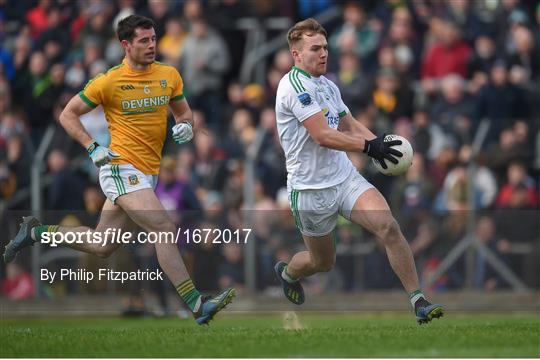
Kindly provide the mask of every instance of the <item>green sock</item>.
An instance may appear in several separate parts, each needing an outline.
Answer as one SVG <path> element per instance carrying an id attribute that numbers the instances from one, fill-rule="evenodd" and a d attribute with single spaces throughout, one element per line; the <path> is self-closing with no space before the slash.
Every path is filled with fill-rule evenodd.
<path id="1" fill-rule="evenodd" d="M 188 306 L 192 312 L 197 312 L 201 304 L 201 296 L 199 292 L 195 287 L 191 279 L 187 279 L 176 287 L 177 292 L 183 300 Z"/>
<path id="2" fill-rule="evenodd" d="M 40 225 L 33 228 L 32 227 L 31 234 L 31 238 L 35 241 L 41 241 L 42 237 L 42 234 L 46 232 L 53 233 L 58 231 L 59 227 L 59 225 Z"/>

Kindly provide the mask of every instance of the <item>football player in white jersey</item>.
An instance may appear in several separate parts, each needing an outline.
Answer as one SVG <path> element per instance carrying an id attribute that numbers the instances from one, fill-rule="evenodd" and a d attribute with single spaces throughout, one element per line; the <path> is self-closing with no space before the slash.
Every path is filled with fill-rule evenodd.
<path id="1" fill-rule="evenodd" d="M 402 154 L 392 147 L 401 141 L 383 142 L 384 135 L 378 137 L 351 116 L 347 107 L 343 102 L 338 87 L 324 76 L 327 69 L 328 53 L 327 32 L 315 19 L 307 19 L 294 25 L 288 32 L 288 43 L 295 65 L 280 81 L 276 97 L 276 117 L 280 142 L 285 152 L 288 175 L 287 185 L 290 203 L 297 226 L 308 249 L 295 254 L 289 263 L 279 262 L 275 265 L 276 275 L 282 284 L 285 295 L 291 302 L 299 305 L 304 302 L 304 294 L 300 279 L 319 272 L 329 271 L 335 263 L 335 249 L 331 233 L 335 227 L 339 214 L 373 233 L 384 246 L 391 265 L 407 292 L 419 323 L 426 323 L 443 315 L 442 306 L 429 303 L 421 290 L 411 250 L 381 193 L 359 174 L 346 155 L 347 151 L 363 152 L 381 162 L 384 168 L 386 160 L 395 163 Z"/>

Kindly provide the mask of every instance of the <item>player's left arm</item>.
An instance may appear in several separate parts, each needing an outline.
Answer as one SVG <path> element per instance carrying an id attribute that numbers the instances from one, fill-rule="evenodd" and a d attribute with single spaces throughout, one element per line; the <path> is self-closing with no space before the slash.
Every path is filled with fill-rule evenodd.
<path id="1" fill-rule="evenodd" d="M 340 122 L 338 128 L 342 132 L 359 135 L 368 140 L 376 138 L 376 135 L 371 132 L 366 126 L 357 120 L 349 113 L 348 113 L 340 118 Z"/>
<path id="2" fill-rule="evenodd" d="M 170 102 L 169 105 L 174 116 L 176 125 L 172 129 L 172 135 L 173 139 L 176 143 L 181 144 L 188 142 L 193 138 L 193 129 L 194 125 L 193 120 L 193 114 L 185 98 Z"/>
<path id="3" fill-rule="evenodd" d="M 367 127 L 358 121 L 351 115 L 350 111 L 346 105 L 343 101 L 339 87 L 334 83 L 330 81 L 330 85 L 334 90 L 334 99 L 338 107 L 340 118 L 338 129 L 339 131 L 353 135 L 360 136 L 367 140 L 371 140 L 377 137 L 367 128 Z"/>
<path id="4" fill-rule="evenodd" d="M 189 123 L 192 127 L 194 126 L 193 119 L 193 114 L 187 101 L 184 97 L 183 99 L 169 102 L 169 106 L 175 119 L 175 124 L 185 123 Z"/>

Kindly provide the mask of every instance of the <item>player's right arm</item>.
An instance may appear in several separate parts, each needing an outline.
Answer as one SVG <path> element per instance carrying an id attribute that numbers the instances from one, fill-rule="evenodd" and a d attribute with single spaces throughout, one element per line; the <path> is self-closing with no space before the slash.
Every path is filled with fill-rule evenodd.
<path id="1" fill-rule="evenodd" d="M 83 101 L 79 95 L 74 95 L 62 112 L 59 118 L 59 122 L 69 135 L 87 149 L 93 142 L 92 138 L 85 129 L 80 120 L 80 116 L 89 112 L 94 109 Z"/>
<path id="2" fill-rule="evenodd" d="M 110 162 L 112 158 L 120 156 L 119 155 L 94 141 L 85 129 L 80 120 L 80 116 L 90 111 L 94 108 L 90 106 L 82 99 L 80 94 L 73 97 L 68 103 L 62 112 L 59 118 L 59 122 L 70 136 L 84 146 L 95 165 L 99 167 Z"/>

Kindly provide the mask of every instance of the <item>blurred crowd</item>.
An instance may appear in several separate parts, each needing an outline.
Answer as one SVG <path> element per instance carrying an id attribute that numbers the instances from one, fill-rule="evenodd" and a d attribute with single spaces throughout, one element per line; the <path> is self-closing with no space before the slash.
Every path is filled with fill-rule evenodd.
<path id="1" fill-rule="evenodd" d="M 241 228 L 244 205 L 245 157 L 259 145 L 255 165 L 254 206 L 260 289 L 271 284 L 271 266 L 276 259 L 287 259 L 302 243 L 291 217 L 287 198 L 285 160 L 276 133 L 274 103 L 278 82 L 294 63 L 285 45 L 265 60 L 266 82 L 243 83 L 238 81 L 248 34 L 238 26 L 240 18 L 250 17 L 264 24 L 269 17 L 289 19 L 290 24 L 337 6 L 343 15 L 324 24 L 329 34 L 329 78 L 335 81 L 354 117 L 378 134 L 395 133 L 410 139 L 415 151 L 413 166 L 405 176 L 392 178 L 379 174 L 363 154 L 348 154 L 355 165 L 387 198 L 413 248 L 422 278 L 428 275 L 467 232 L 467 210 L 477 210 L 477 238 L 531 286 L 538 286 L 540 252 L 538 224 L 540 152 L 540 2 L 536 0 L 395 0 L 377 1 L 299 0 L 293 1 L 247 0 L 42 0 L 0 1 L 0 198 L 7 210 L 30 209 L 30 198 L 16 195 L 28 190 L 33 158 L 49 125 L 56 128 L 46 159 L 44 206 L 46 210 L 83 211 L 97 216 L 104 199 L 97 180 L 97 171 L 82 149 L 56 123 L 65 103 L 96 75 L 121 62 L 124 54 L 115 36 L 115 23 L 134 12 L 155 19 L 159 60 L 177 67 L 183 77 L 186 95 L 198 125 L 193 143 L 179 147 L 168 139 L 156 193 L 180 226 Z M 327 280 L 314 282 L 312 291 L 399 287 L 382 250 L 371 237 L 345 222 L 337 228 L 338 256 L 336 273 L 320 275 Z M 243 245 L 206 245 L 185 247 L 196 283 L 208 290 L 245 283 Z M 508 286 L 480 253 L 476 254 L 474 287 L 488 290 Z M 103 111 L 99 108 L 82 117 L 82 122 L 97 141 L 105 146 L 110 140 Z M 458 262 L 433 285 L 434 291 L 464 286 L 464 267 Z M 490 125 L 477 154 L 473 145 L 482 123 Z M 95 216 L 80 217 L 68 221 L 95 225 Z M 468 171 L 471 164 L 475 164 L 474 180 Z M 269 39 L 281 32 L 268 30 Z"/>

